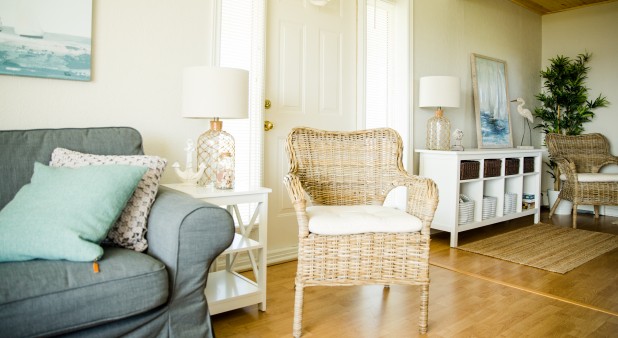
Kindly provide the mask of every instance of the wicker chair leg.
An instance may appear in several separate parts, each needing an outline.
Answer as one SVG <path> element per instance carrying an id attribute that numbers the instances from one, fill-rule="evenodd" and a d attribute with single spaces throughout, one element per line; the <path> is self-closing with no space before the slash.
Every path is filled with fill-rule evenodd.
<path id="1" fill-rule="evenodd" d="M 598 205 L 594 205 L 594 216 L 595 214 L 594 218 L 599 218 L 600 214 L 600 206 Z"/>
<path id="2" fill-rule="evenodd" d="M 572 225 L 573 229 L 576 229 L 577 227 L 577 205 L 575 204 L 573 204 L 572 217 Z"/>
<path id="3" fill-rule="evenodd" d="M 301 326 L 302 318 L 303 296 L 304 286 L 296 283 L 295 298 L 294 314 L 293 329 L 293 336 L 296 338 L 300 338 L 302 331 L 302 324 Z"/>
<path id="4" fill-rule="evenodd" d="M 558 197 L 555 202 L 550 211 L 549 217 L 551 218 L 556 210 L 561 200 L 561 199 L 562 198 Z"/>
<path id="5" fill-rule="evenodd" d="M 424 285 L 421 285 L 420 296 L 420 306 L 419 329 L 419 334 L 426 334 L 428 325 L 428 312 L 429 290 L 429 285 L 428 284 Z"/>

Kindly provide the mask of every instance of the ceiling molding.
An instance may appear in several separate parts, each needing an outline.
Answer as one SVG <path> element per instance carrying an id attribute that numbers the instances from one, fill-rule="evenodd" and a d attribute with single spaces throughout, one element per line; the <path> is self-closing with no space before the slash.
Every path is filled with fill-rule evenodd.
<path id="1" fill-rule="evenodd" d="M 509 0 L 512 2 L 539 14 L 543 15 L 556 13 L 564 11 L 582 8 L 590 6 L 613 2 L 618 0 L 562 0 L 558 1 L 552 0 Z"/>

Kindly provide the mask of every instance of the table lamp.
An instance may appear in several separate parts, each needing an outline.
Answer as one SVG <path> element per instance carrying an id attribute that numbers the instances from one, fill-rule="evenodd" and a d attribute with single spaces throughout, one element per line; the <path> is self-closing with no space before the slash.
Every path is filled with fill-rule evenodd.
<path id="1" fill-rule="evenodd" d="M 428 120 L 427 126 L 426 147 L 431 150 L 450 150 L 450 122 L 443 114 L 442 108 L 447 107 L 459 108 L 460 100 L 460 81 L 458 77 L 448 76 L 430 76 L 420 78 L 419 89 L 419 107 L 429 107 L 436 108 L 435 115 Z"/>
<path id="2" fill-rule="evenodd" d="M 248 117 L 248 71 L 240 69 L 202 66 L 185 68 L 183 73 L 182 96 L 182 116 L 186 118 L 211 118 L 210 129 L 199 136 L 197 143 L 197 163 L 205 165 L 204 174 L 198 182 L 199 185 L 207 185 L 216 181 L 217 173 L 217 165 L 219 161 L 224 159 L 229 164 L 231 156 L 232 170 L 235 162 L 235 150 L 234 137 L 222 129 L 222 119 L 236 119 Z M 227 172 L 226 177 L 227 183 L 219 188 L 233 188 L 234 180 L 234 175 Z"/>

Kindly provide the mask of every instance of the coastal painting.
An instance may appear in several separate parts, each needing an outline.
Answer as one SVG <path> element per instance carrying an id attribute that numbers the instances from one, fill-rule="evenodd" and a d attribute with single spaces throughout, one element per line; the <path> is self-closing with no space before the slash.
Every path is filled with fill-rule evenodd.
<path id="1" fill-rule="evenodd" d="M 505 61 L 500 60 L 476 54 L 472 54 L 471 63 L 474 97 L 474 101 L 477 124 L 477 136 L 479 148 L 513 148 L 507 80 L 507 67 Z"/>
<path id="2" fill-rule="evenodd" d="M 0 74 L 37 77 L 87 81 L 91 80 L 91 46 L 92 24 L 92 0 L 0 0 Z"/>

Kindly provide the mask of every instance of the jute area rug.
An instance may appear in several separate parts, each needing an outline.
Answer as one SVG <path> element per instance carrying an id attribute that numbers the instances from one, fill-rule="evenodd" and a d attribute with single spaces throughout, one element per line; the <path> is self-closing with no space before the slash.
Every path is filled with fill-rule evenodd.
<path id="1" fill-rule="evenodd" d="M 533 225 L 459 246 L 459 249 L 541 269 L 563 274 L 597 257 L 618 247 L 618 236 L 610 234 L 556 226 L 542 223 Z"/>

